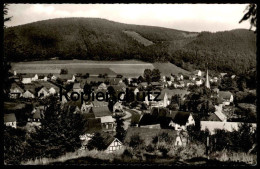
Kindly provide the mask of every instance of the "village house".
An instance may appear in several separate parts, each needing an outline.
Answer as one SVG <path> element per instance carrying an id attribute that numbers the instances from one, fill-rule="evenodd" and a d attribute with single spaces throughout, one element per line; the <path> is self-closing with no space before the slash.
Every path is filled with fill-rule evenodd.
<path id="1" fill-rule="evenodd" d="M 138 95 L 136 94 L 140 92 L 138 88 L 135 88 L 134 90 L 134 94 L 136 95 Z"/>
<path id="2" fill-rule="evenodd" d="M 176 77 L 174 76 L 176 75 L 171 74 L 170 79 L 170 81 L 174 82 Z"/>
<path id="3" fill-rule="evenodd" d="M 32 116 L 28 118 L 28 124 L 32 126 L 32 125 L 35 126 L 40 126 L 41 124 L 41 120 L 44 116 L 44 114 L 46 110 L 47 109 L 43 106 L 38 106 L 34 108 L 32 112 Z"/>
<path id="4" fill-rule="evenodd" d="M 98 90 L 107 90 L 107 85 L 105 83 L 101 83 L 98 87 Z"/>
<path id="5" fill-rule="evenodd" d="M 177 78 L 178 81 L 180 81 L 184 79 L 183 74 L 182 73 L 178 73 Z"/>
<path id="6" fill-rule="evenodd" d="M 38 76 L 38 80 L 41 81 L 47 81 L 48 79 L 47 75 L 43 74 L 39 74 Z"/>
<path id="7" fill-rule="evenodd" d="M 193 71 L 193 74 L 196 76 L 202 76 L 202 71 L 198 70 L 194 70 L 196 71 Z"/>
<path id="8" fill-rule="evenodd" d="M 105 151 L 107 153 L 112 153 L 123 148 L 123 143 L 121 141 L 114 137 L 110 135 L 109 134 L 107 138 L 106 136 L 105 143 L 105 147 L 107 147 Z"/>
<path id="9" fill-rule="evenodd" d="M 61 74 L 56 78 L 60 78 L 63 82 L 64 81 L 68 83 L 71 83 L 75 81 L 76 78 L 75 75 L 71 74 Z"/>
<path id="10" fill-rule="evenodd" d="M 223 104 L 226 105 L 230 105 L 231 102 L 232 104 L 234 97 L 233 99 L 233 94 L 231 92 L 227 91 L 219 91 L 218 94 L 219 98 L 223 99 Z"/>
<path id="11" fill-rule="evenodd" d="M 172 86 L 173 82 L 174 81 L 166 81 L 167 85 L 164 87 L 167 87 Z"/>
<path id="12" fill-rule="evenodd" d="M 222 78 L 226 75 L 228 74 L 226 73 L 220 73 L 220 77 Z"/>
<path id="13" fill-rule="evenodd" d="M 9 97 L 12 98 L 18 98 L 22 96 L 22 93 L 24 93 L 24 90 L 16 83 L 12 83 L 11 85 Z"/>
<path id="14" fill-rule="evenodd" d="M 35 95 L 33 94 L 34 92 L 30 90 L 26 90 L 22 95 L 23 98 L 35 98 Z"/>
<path id="15" fill-rule="evenodd" d="M 166 82 L 166 76 L 162 76 L 161 79 L 162 82 Z"/>
<path id="16" fill-rule="evenodd" d="M 115 127 L 115 120 L 112 116 L 112 114 L 109 110 L 108 107 L 108 103 L 106 102 L 97 101 L 93 101 L 92 103 L 93 105 L 92 110 L 94 114 L 95 118 L 99 118 L 101 119 L 102 129 L 104 131 L 114 131 Z"/>
<path id="17" fill-rule="evenodd" d="M 22 83 L 24 84 L 28 84 L 32 82 L 32 75 L 30 74 L 24 74 L 26 75 L 21 75 L 22 79 Z"/>
<path id="18" fill-rule="evenodd" d="M 104 132 L 100 132 L 102 138 L 104 138 L 101 140 L 105 141 L 103 143 L 104 148 L 103 146 L 103 151 L 106 153 L 112 153 L 123 148 L 123 143 L 119 140 L 113 136 L 109 134 Z M 91 139 L 90 137 L 89 141 Z"/>
<path id="19" fill-rule="evenodd" d="M 54 94 L 58 93 L 57 87 L 55 90 L 55 87 L 52 87 L 49 89 L 49 93 L 54 95 Z"/>
<path id="20" fill-rule="evenodd" d="M 47 88 L 46 87 L 42 87 L 38 92 L 38 97 L 44 98 L 48 96 L 49 96 L 49 92 Z"/>
<path id="21" fill-rule="evenodd" d="M 198 77 L 195 75 L 190 75 L 189 78 L 189 80 L 196 81 L 194 80 Z"/>
<path id="22" fill-rule="evenodd" d="M 181 88 L 185 87 L 185 84 L 183 80 L 182 80 L 180 81 L 179 82 L 179 87 Z"/>
<path id="23" fill-rule="evenodd" d="M 145 104 L 152 107 L 156 107 L 158 105 L 157 101 L 154 101 L 156 95 L 154 94 L 149 94 L 149 97 L 148 94 L 146 94 L 144 101 Z"/>
<path id="24" fill-rule="evenodd" d="M 186 130 L 187 128 L 187 126 L 194 125 L 195 125 L 195 121 L 192 115 L 192 113 L 188 112 L 172 111 L 171 110 L 169 114 L 167 114 L 167 117 L 170 117 L 172 119 L 169 124 L 169 126 L 174 128 L 176 130 Z"/>
<path id="25" fill-rule="evenodd" d="M 198 86 L 202 85 L 203 83 L 202 79 L 200 78 L 196 78 L 195 80 L 195 84 Z"/>
<path id="26" fill-rule="evenodd" d="M 31 81 L 37 81 L 38 79 L 38 74 L 35 74 L 34 77 L 31 78 Z"/>
<path id="27" fill-rule="evenodd" d="M 11 114 L 4 114 L 4 122 L 5 126 L 9 126 L 15 128 L 17 127 L 17 122 L 16 117 L 14 113 L 9 113 Z"/>

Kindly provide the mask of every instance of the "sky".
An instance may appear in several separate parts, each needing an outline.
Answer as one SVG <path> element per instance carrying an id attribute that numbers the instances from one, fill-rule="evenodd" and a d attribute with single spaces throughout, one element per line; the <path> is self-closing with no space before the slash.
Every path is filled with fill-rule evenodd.
<path id="1" fill-rule="evenodd" d="M 243 16 L 244 15 L 247 4 L 9 4 L 8 16 L 12 16 L 11 21 L 6 23 L 7 26 L 15 26 L 47 19 L 73 17 L 82 17 L 101 18 L 124 23 L 142 25 L 158 26 L 163 27 L 194 32 L 208 31 L 213 32 L 229 30 L 240 28 L 250 29 L 250 25 L 249 21 L 245 21 L 240 24 L 238 23 Z"/>

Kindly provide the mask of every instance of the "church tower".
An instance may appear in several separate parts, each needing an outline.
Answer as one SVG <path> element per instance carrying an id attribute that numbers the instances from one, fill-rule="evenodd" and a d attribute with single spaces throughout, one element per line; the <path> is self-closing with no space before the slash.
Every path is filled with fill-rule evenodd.
<path id="1" fill-rule="evenodd" d="M 207 68 L 206 77 L 205 86 L 210 89 L 210 86 L 208 72 L 208 66 Z"/>

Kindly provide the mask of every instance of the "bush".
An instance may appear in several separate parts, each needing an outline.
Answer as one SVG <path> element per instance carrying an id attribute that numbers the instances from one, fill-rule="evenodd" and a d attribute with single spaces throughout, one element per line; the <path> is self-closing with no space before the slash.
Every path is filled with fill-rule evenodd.
<path id="1" fill-rule="evenodd" d="M 130 139 L 129 146 L 133 148 L 134 149 L 142 149 L 144 145 L 144 140 L 142 139 L 141 138 L 139 134 L 136 134 L 132 135 Z"/>
<path id="2" fill-rule="evenodd" d="M 150 153 L 154 151 L 155 149 L 155 145 L 151 144 L 149 144 L 149 145 L 145 147 L 145 150 Z"/>

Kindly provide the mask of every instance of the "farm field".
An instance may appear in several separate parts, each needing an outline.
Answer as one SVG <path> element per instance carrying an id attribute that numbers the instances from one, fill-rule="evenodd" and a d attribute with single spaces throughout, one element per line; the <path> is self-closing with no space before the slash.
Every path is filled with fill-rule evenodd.
<path id="1" fill-rule="evenodd" d="M 77 73 L 94 73 L 98 75 L 99 73 L 103 74 L 106 69 L 105 73 L 113 75 L 116 74 L 120 74 L 126 77 L 137 77 L 144 74 L 143 73 L 145 69 L 152 69 L 156 68 L 160 70 L 162 75 L 169 76 L 171 73 L 176 74 L 178 73 L 189 74 L 189 72 L 176 66 L 176 65 L 169 63 L 149 63 L 141 61 L 134 60 L 114 61 L 103 61 L 81 60 L 47 60 L 43 61 L 22 62 L 12 63 L 12 71 L 16 71 L 18 73 L 59 73 L 61 69 L 65 68 L 68 69 L 68 73 L 74 74 Z"/>

